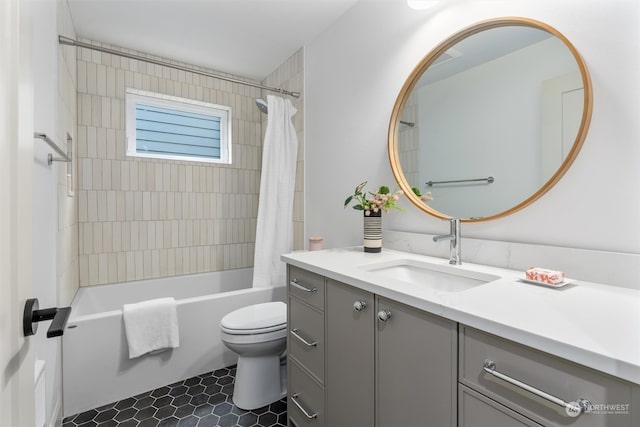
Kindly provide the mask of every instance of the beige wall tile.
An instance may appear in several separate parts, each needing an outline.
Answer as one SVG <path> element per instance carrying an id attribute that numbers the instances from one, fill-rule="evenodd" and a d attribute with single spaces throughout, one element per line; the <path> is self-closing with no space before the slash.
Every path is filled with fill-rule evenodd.
<path id="1" fill-rule="evenodd" d="M 253 258 L 261 160 L 262 128 L 267 119 L 254 106 L 254 100 L 261 95 L 259 90 L 159 66 L 79 49 L 76 67 L 72 67 L 77 81 L 77 144 L 78 166 L 77 219 L 82 224 L 77 232 L 81 254 L 77 259 L 79 283 L 83 286 L 252 266 Z M 131 158 L 125 156 L 125 91 L 127 86 L 233 106 L 233 165 L 224 165 Z M 293 90 L 302 90 L 302 55 L 297 53 L 268 78 L 276 86 L 298 84 Z M 303 240 L 302 172 L 296 175 L 295 241 L 298 248 Z M 302 101 L 298 103 L 298 116 L 302 115 Z"/>

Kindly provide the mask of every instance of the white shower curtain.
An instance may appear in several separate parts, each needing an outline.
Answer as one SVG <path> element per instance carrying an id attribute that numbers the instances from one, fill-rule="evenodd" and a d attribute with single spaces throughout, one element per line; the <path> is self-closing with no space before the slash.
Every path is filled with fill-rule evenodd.
<path id="1" fill-rule="evenodd" d="M 280 259 L 281 254 L 292 251 L 293 233 L 292 217 L 298 142 L 295 129 L 291 120 L 296 110 L 289 100 L 274 96 L 267 96 L 268 119 L 263 151 L 261 179 L 258 210 L 254 262 L 253 287 L 263 287 L 284 286 L 286 277 L 284 264 Z"/>

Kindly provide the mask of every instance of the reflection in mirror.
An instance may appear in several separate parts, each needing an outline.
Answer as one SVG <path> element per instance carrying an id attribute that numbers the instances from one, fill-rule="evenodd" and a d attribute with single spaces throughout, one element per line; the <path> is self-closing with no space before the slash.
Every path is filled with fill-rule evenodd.
<path id="1" fill-rule="evenodd" d="M 440 217 L 457 217 L 467 219 L 489 219 L 508 214 L 527 205 L 549 189 L 562 175 L 576 156 L 584 138 L 590 115 L 590 84 L 586 70 L 576 51 L 557 31 L 528 20 L 523 22 L 511 20 L 486 23 L 460 33 L 428 55 L 410 77 L 398 98 L 390 127 L 390 154 L 394 175 L 405 192 L 415 186 L 421 194 L 431 191 L 432 199 L 427 205 L 411 194 L 410 200 L 427 212 Z"/>

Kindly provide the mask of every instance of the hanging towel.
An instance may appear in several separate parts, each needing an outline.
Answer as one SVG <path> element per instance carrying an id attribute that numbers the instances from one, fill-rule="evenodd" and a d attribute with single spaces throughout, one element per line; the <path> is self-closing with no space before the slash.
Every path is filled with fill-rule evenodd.
<path id="1" fill-rule="evenodd" d="M 285 264 L 280 260 L 280 255 L 290 252 L 293 246 L 293 208 L 298 142 L 295 128 L 292 123 L 292 118 L 297 111 L 289 99 L 268 95 L 268 117 L 262 157 L 262 167 L 258 208 L 254 257 L 253 288 L 282 286 L 286 281 Z"/>
<path id="2" fill-rule="evenodd" d="M 129 358 L 135 358 L 153 351 L 179 347 L 179 336 L 176 303 L 174 298 L 161 298 L 133 304 L 123 304 L 123 317 L 129 349 Z"/>

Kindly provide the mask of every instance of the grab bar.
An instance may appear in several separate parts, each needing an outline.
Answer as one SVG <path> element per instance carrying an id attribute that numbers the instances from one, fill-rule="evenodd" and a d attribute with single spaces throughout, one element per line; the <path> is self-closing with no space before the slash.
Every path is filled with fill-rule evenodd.
<path id="1" fill-rule="evenodd" d="M 580 398 L 575 401 L 567 402 L 562 399 L 547 393 L 539 389 L 520 381 L 500 372 L 496 371 L 496 365 L 494 361 L 486 358 L 483 365 L 483 370 L 488 373 L 508 383 L 520 388 L 559 406 L 563 407 L 568 415 L 572 417 L 576 417 L 584 413 L 590 412 L 591 402 L 586 399 Z"/>
<path id="2" fill-rule="evenodd" d="M 486 178 L 470 179 L 457 180 L 439 181 L 427 181 L 426 184 L 427 186 L 431 186 L 439 184 L 459 183 L 468 182 L 487 182 L 487 184 L 491 184 L 495 181 L 494 177 L 490 176 Z"/>
<path id="3" fill-rule="evenodd" d="M 57 154 L 62 157 L 54 157 L 50 152 L 48 155 L 48 165 L 52 165 L 53 161 L 59 162 L 57 161 L 64 162 L 70 162 L 72 161 L 70 157 L 52 140 L 45 134 L 43 133 L 34 132 L 34 138 L 41 139 L 47 143 Z"/>

